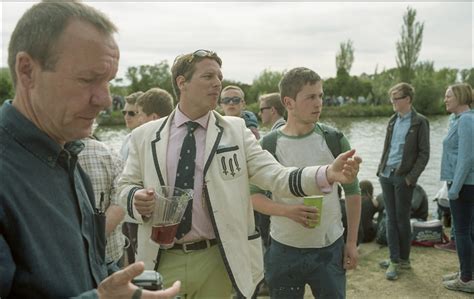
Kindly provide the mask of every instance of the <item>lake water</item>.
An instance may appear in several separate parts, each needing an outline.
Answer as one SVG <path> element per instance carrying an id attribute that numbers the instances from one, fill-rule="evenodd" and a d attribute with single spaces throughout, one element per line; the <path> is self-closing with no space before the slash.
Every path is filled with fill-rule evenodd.
<path id="1" fill-rule="evenodd" d="M 359 179 L 368 179 L 374 184 L 374 194 L 379 194 L 381 190 L 376 174 L 377 167 L 381 157 L 388 118 L 386 117 L 371 117 L 369 118 L 337 118 L 323 119 L 322 121 L 336 127 L 344 133 L 348 139 L 351 145 L 363 159 L 363 163 L 360 170 Z M 436 203 L 431 201 L 441 186 L 439 179 L 441 155 L 442 149 L 442 141 L 447 132 L 448 120 L 449 116 L 435 116 L 429 117 L 430 125 L 430 159 L 426 168 L 420 177 L 418 182 L 426 191 L 429 199 L 430 213 L 436 212 Z M 100 139 L 113 148 L 118 151 L 125 136 L 128 132 L 125 127 L 99 127 L 96 132 Z"/>

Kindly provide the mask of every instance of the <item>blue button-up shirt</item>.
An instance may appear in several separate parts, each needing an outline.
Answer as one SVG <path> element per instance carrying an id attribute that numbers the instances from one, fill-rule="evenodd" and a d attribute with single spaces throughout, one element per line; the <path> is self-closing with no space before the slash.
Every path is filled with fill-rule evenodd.
<path id="1" fill-rule="evenodd" d="M 385 177 L 389 177 L 391 170 L 397 168 L 400 163 L 402 159 L 406 136 L 411 125 L 411 117 L 412 113 L 411 111 L 403 116 L 398 115 L 395 122 L 390 146 L 389 154 L 385 169 L 381 175 Z"/>
<path id="2" fill-rule="evenodd" d="M 105 217 L 96 213 L 91 203 L 93 199 L 92 189 L 86 175 L 77 165 L 77 155 L 81 148 L 82 143 L 67 143 L 63 148 L 40 130 L 13 107 L 10 102 L 5 102 L 0 110 L 0 298 L 53 298 L 79 296 L 86 297 L 97 297 L 94 289 L 107 275 L 104 261 L 105 249 Z"/>

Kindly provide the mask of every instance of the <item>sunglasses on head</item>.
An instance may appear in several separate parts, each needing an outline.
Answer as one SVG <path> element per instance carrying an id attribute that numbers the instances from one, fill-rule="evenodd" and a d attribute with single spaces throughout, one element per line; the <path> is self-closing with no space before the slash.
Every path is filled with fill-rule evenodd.
<path id="1" fill-rule="evenodd" d="M 123 116 L 126 116 L 128 113 L 128 116 L 133 117 L 137 115 L 137 112 L 133 111 L 129 111 L 123 110 L 121 111 Z"/>
<path id="2" fill-rule="evenodd" d="M 215 52 L 203 49 L 199 49 L 192 53 L 188 59 L 185 61 L 189 64 L 190 63 L 197 57 L 205 58 L 206 57 L 217 57 L 217 55 Z M 173 64 L 175 64 L 180 58 L 184 56 L 184 54 L 176 57 Z"/>
<path id="3" fill-rule="evenodd" d="M 236 96 L 237 97 L 225 97 L 221 99 L 221 103 L 224 104 L 239 104 L 242 100 L 241 98 Z"/>

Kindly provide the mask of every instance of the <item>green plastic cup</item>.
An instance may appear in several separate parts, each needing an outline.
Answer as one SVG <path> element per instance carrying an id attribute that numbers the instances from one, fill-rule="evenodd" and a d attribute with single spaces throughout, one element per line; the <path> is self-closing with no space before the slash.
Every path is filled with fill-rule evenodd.
<path id="1" fill-rule="evenodd" d="M 323 195 L 318 195 L 320 196 L 312 196 L 304 197 L 304 205 L 315 207 L 318 209 L 318 217 L 316 221 L 310 221 L 309 223 L 309 227 L 311 228 L 315 228 L 315 227 L 320 225 L 320 221 L 322 216 L 323 200 Z"/>

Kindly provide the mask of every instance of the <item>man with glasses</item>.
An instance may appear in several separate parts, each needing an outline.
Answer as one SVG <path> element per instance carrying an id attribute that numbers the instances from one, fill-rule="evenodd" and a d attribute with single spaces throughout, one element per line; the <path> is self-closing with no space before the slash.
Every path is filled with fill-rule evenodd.
<path id="1" fill-rule="evenodd" d="M 224 88 L 221 93 L 221 98 L 220 103 L 225 115 L 228 116 L 242 117 L 245 121 L 246 126 L 250 129 L 257 139 L 260 139 L 260 135 L 258 129 L 258 121 L 256 117 L 253 112 L 244 110 L 245 106 L 245 95 L 243 91 L 239 86 L 229 85 Z"/>
<path id="2" fill-rule="evenodd" d="M 272 93 L 268 94 L 265 94 L 259 97 L 259 115 L 261 118 L 263 126 L 270 127 L 271 132 L 272 131 L 284 125 L 286 122 L 284 118 L 285 112 L 285 108 L 282 103 L 281 98 L 279 93 Z"/>
<path id="3" fill-rule="evenodd" d="M 257 285 L 263 278 L 263 261 L 260 235 L 255 230 L 253 211 L 249 193 L 249 182 L 288 197 L 319 193 L 330 188 L 335 181 L 352 182 L 358 171 L 361 160 L 351 151 L 341 155 L 331 165 L 300 168 L 284 168 L 266 151 L 262 150 L 252 133 L 246 129 L 244 121 L 240 118 L 223 116 L 215 111 L 222 86 L 221 60 L 215 52 L 200 50 L 193 53 L 178 56 L 171 69 L 173 88 L 179 103 L 170 116 L 144 125 L 133 131 L 130 143 L 130 155 L 119 183 L 120 201 L 126 208 L 128 215 L 140 223 L 138 235 L 139 244 L 137 258 L 144 261 L 147 269 L 157 269 L 166 280 L 165 285 L 179 277 L 183 282 L 180 296 L 190 298 L 230 298 L 233 286 L 239 296 L 250 297 L 254 294 Z M 193 189 L 193 197 L 178 228 L 174 245 L 167 249 L 159 249 L 149 243 L 152 226 L 150 221 L 155 205 L 155 189 L 165 185 Z"/>
<path id="4" fill-rule="evenodd" d="M 388 124 L 382 157 L 377 172 L 382 189 L 387 218 L 387 239 L 390 257 L 386 260 L 380 262 L 380 266 L 387 269 L 385 275 L 388 280 L 397 280 L 399 273 L 399 269 L 410 269 L 411 228 L 410 219 L 411 203 L 414 189 L 418 179 L 428 163 L 430 151 L 429 134 L 429 122 L 424 116 L 416 112 L 412 105 L 414 97 L 414 89 L 409 83 L 399 83 L 392 87 L 388 92 L 395 113 L 390 119 Z"/>
<path id="5" fill-rule="evenodd" d="M 135 128 L 139 126 L 138 118 L 136 117 L 138 112 L 136 105 L 136 102 L 139 96 L 140 96 L 144 93 L 142 91 L 138 91 L 128 95 L 125 99 L 125 105 L 123 111 L 122 109 L 122 114 L 123 114 L 126 126 L 129 130 L 133 130 Z"/>

